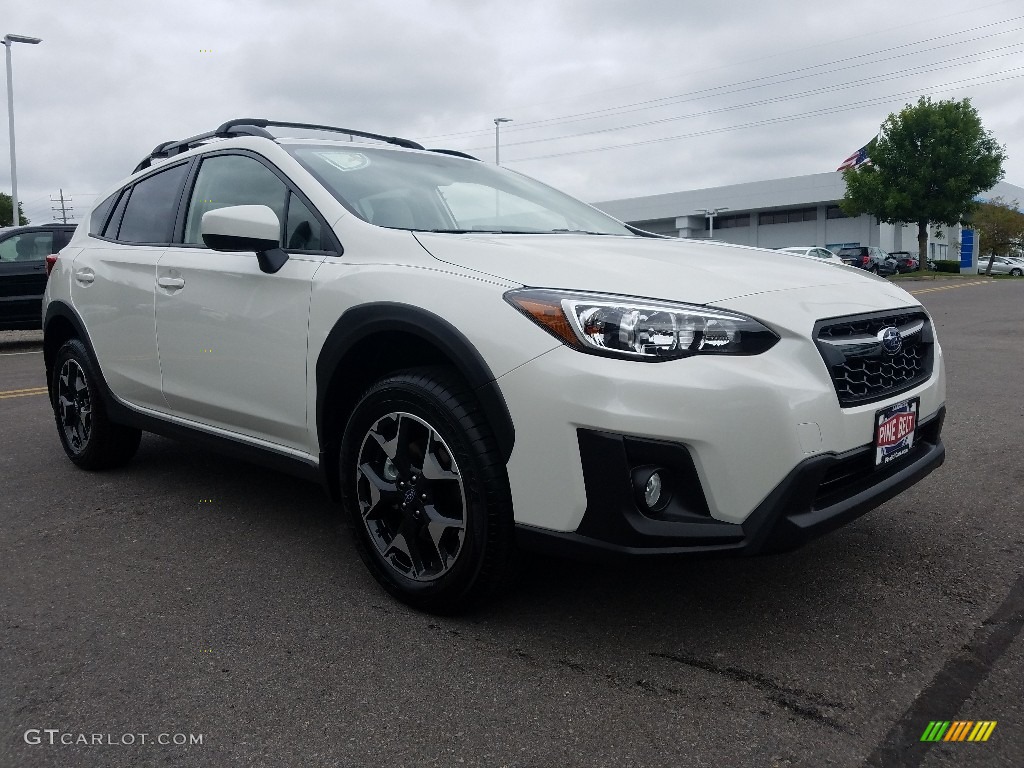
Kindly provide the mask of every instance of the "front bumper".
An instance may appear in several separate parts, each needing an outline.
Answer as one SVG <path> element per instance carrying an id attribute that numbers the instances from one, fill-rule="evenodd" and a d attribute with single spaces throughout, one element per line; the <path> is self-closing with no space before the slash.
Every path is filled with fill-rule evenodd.
<path id="1" fill-rule="evenodd" d="M 711 519 L 687 449 L 679 444 L 659 443 L 588 430 L 579 430 L 579 441 L 588 504 L 581 523 L 575 532 L 558 532 L 519 523 L 516 536 L 523 547 L 566 555 L 590 557 L 716 553 L 751 554 L 791 549 L 850 522 L 913 485 L 942 464 L 946 453 L 940 437 L 945 413 L 944 406 L 927 420 L 919 423 L 916 443 L 909 456 L 891 466 L 875 469 L 871 444 L 845 452 L 818 455 L 800 462 L 740 525 Z M 630 473 L 637 464 L 661 464 L 660 457 L 676 474 L 677 493 L 686 496 L 674 514 L 655 519 L 642 514 L 636 500 Z"/>

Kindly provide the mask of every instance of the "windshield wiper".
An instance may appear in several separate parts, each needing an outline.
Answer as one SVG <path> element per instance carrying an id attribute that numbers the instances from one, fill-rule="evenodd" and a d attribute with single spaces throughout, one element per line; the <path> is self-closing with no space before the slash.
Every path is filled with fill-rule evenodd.
<path id="1" fill-rule="evenodd" d="M 460 234 L 506 234 L 510 232 L 504 230 L 476 229 L 451 229 L 435 228 L 436 229 L 413 230 L 431 233 Z"/>
<path id="2" fill-rule="evenodd" d="M 415 231 L 433 233 L 456 234 L 548 234 L 552 233 L 563 234 L 585 234 L 592 235 L 613 236 L 613 233 L 587 231 L 583 230 L 569 229 L 536 230 L 524 229 L 462 229 L 432 228 L 434 229 L 414 230 Z"/>
<path id="3" fill-rule="evenodd" d="M 574 229 L 561 228 L 559 229 L 553 229 L 548 231 L 552 233 L 559 233 L 582 234 L 606 236 L 614 236 L 613 233 L 589 231 Z"/>

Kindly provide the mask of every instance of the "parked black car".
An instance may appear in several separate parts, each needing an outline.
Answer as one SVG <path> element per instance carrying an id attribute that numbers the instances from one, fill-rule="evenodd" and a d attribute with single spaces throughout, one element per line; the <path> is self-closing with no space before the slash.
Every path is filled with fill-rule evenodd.
<path id="1" fill-rule="evenodd" d="M 41 328 L 41 303 L 47 280 L 46 257 L 59 251 L 68 243 L 75 229 L 75 224 L 47 224 L 0 228 L 0 330 Z"/>
<path id="2" fill-rule="evenodd" d="M 837 255 L 847 265 L 857 267 L 884 276 L 894 274 L 898 271 L 896 261 L 885 251 L 877 247 L 860 246 L 839 249 Z"/>
<path id="3" fill-rule="evenodd" d="M 918 259 L 909 252 L 905 251 L 894 251 L 889 254 L 891 258 L 895 259 L 897 263 L 897 269 L 899 273 L 903 273 L 918 270 Z"/>

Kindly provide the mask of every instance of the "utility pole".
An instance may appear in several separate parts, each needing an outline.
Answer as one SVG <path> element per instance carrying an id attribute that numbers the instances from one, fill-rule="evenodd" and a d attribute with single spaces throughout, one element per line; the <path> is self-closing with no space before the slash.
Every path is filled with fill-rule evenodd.
<path id="1" fill-rule="evenodd" d="M 65 204 L 73 201 L 70 197 L 66 198 L 64 197 L 62 188 L 61 187 L 59 199 L 55 199 L 51 196 L 51 202 L 59 202 L 61 206 L 50 208 L 54 211 L 59 213 L 54 216 L 54 220 L 59 220 L 66 224 L 73 209 Z M 70 218 L 74 218 L 73 213 Z"/>

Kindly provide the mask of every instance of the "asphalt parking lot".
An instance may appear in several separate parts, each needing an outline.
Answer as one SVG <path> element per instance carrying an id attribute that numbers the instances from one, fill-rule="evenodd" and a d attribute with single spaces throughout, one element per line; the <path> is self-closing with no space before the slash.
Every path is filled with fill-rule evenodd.
<path id="1" fill-rule="evenodd" d="M 478 614 L 446 620 L 416 613 L 387 598 L 365 570 L 332 507 L 314 485 L 149 435 L 125 470 L 93 475 L 77 470 L 62 453 L 46 398 L 37 335 L 0 333 L 0 766 L 277 765 L 314 766 L 1024 766 L 1024 281 L 905 283 L 932 312 L 948 362 L 947 464 L 923 482 L 851 525 L 794 553 L 758 558 L 635 563 L 611 567 L 536 558 L 527 563 L 519 588 L 502 602 Z M 997 721 L 985 743 L 920 742 L 929 721 Z"/>

